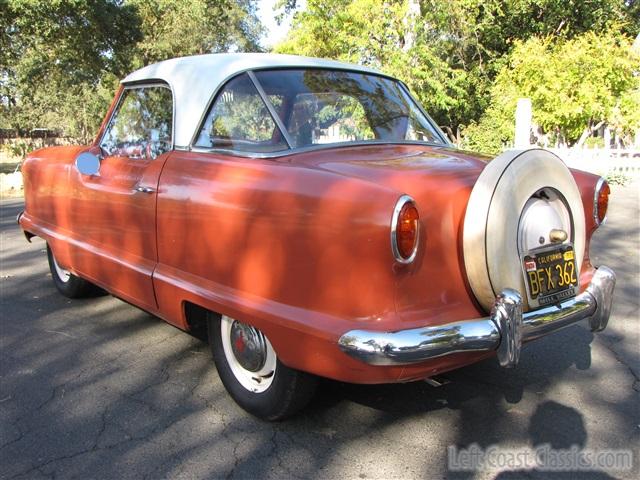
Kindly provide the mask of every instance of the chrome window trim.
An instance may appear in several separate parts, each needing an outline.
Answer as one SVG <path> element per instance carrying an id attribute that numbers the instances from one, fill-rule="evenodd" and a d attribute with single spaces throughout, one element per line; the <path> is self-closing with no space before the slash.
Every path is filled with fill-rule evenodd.
<path id="1" fill-rule="evenodd" d="M 415 243 L 412 253 L 408 258 L 404 258 L 399 252 L 397 244 L 397 230 L 399 215 L 405 204 L 411 203 L 418 208 L 413 198 L 409 195 L 403 194 L 397 201 L 394 208 L 391 220 L 391 230 L 390 234 L 391 242 L 391 247 L 394 258 L 397 262 L 406 265 L 411 263 L 416 259 L 420 236 L 420 223 L 418 226 Z"/>
<path id="2" fill-rule="evenodd" d="M 111 113 L 97 145 L 101 146 L 103 140 L 112 124 L 113 119 L 120 107 L 126 91 L 130 90 L 144 88 L 155 88 L 159 87 L 168 89 L 171 93 L 172 99 L 171 139 L 170 149 L 169 152 L 175 149 L 175 116 L 176 112 L 175 95 L 171 86 L 166 82 L 162 80 L 156 80 L 158 81 L 153 81 L 141 83 L 133 83 L 124 85 L 117 100 L 117 102 Z"/>
<path id="3" fill-rule="evenodd" d="M 598 200 L 601 191 L 606 182 L 606 180 L 602 177 L 600 177 L 596 184 L 594 195 L 593 204 L 593 213 L 595 225 L 598 227 L 606 223 L 607 218 L 606 214 L 601 222 L 599 221 Z"/>
<path id="4" fill-rule="evenodd" d="M 420 141 L 395 141 L 393 142 L 381 140 L 381 141 L 340 142 L 328 144 L 318 144 L 265 153 L 241 151 L 229 149 L 221 149 L 192 146 L 187 150 L 200 153 L 213 153 L 230 156 L 254 159 L 252 158 L 263 159 L 271 159 L 310 152 L 343 148 L 360 147 L 386 145 L 413 145 L 440 148 L 451 148 L 450 146 Z"/>
<path id="5" fill-rule="evenodd" d="M 289 150 L 292 148 L 293 144 L 292 140 L 280 117 L 268 97 L 261 84 L 260 84 L 253 71 L 248 71 L 247 74 L 257 91 L 263 102 L 267 108 L 273 120 L 287 144 Z"/>

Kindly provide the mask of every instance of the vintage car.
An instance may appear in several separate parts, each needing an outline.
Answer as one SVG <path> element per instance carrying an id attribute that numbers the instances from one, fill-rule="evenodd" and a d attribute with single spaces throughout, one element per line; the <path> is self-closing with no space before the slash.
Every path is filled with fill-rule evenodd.
<path id="1" fill-rule="evenodd" d="M 408 382 L 424 379 L 496 355 L 502 367 L 516 366 L 523 343 L 587 318 L 592 331 L 603 331 L 609 318 L 616 276 L 610 269 L 590 265 L 589 240 L 606 216 L 609 187 L 601 177 L 569 169 L 553 154 L 540 149 L 506 152 L 493 159 L 455 149 L 401 81 L 360 66 L 312 58 L 264 54 L 215 54 L 172 59 L 142 68 L 125 78 L 92 145 L 47 148 L 31 153 L 24 163 L 25 211 L 17 218 L 28 240 L 35 235 L 46 241 L 51 274 L 58 291 L 71 298 L 87 295 L 100 288 L 184 330 L 208 337 L 220 379 L 239 405 L 260 418 L 276 420 L 298 411 L 312 397 L 318 376 L 354 383 Z"/>

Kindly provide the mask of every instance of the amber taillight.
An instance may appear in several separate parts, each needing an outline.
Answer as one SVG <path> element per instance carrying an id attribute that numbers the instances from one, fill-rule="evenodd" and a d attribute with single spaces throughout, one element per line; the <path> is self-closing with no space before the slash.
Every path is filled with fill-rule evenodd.
<path id="1" fill-rule="evenodd" d="M 607 182 L 601 177 L 596 186 L 595 194 L 594 199 L 594 217 L 596 225 L 600 225 L 605 222 L 608 206 L 608 201 L 610 192 L 610 188 Z"/>
<path id="2" fill-rule="evenodd" d="M 408 195 L 403 195 L 398 201 L 394 210 L 391 226 L 391 236 L 392 250 L 396 261 L 404 264 L 411 263 L 415 258 L 417 252 L 419 229 L 419 214 L 414 201 Z"/>

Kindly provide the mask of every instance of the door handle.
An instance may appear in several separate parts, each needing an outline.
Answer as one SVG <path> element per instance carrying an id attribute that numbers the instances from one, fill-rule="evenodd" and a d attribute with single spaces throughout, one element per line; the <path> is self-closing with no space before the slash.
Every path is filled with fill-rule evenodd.
<path id="1" fill-rule="evenodd" d="M 150 187 L 141 186 L 137 186 L 135 189 L 136 192 L 151 194 L 149 193 L 155 193 L 155 189 Z"/>

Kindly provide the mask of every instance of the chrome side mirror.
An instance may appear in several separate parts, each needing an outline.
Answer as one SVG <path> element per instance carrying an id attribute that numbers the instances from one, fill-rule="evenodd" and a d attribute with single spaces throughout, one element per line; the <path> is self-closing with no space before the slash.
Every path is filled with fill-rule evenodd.
<path id="1" fill-rule="evenodd" d="M 95 176 L 99 175 L 100 165 L 100 159 L 95 155 L 91 153 L 87 152 L 83 152 L 76 157 L 75 163 L 78 170 L 82 175 Z"/>

